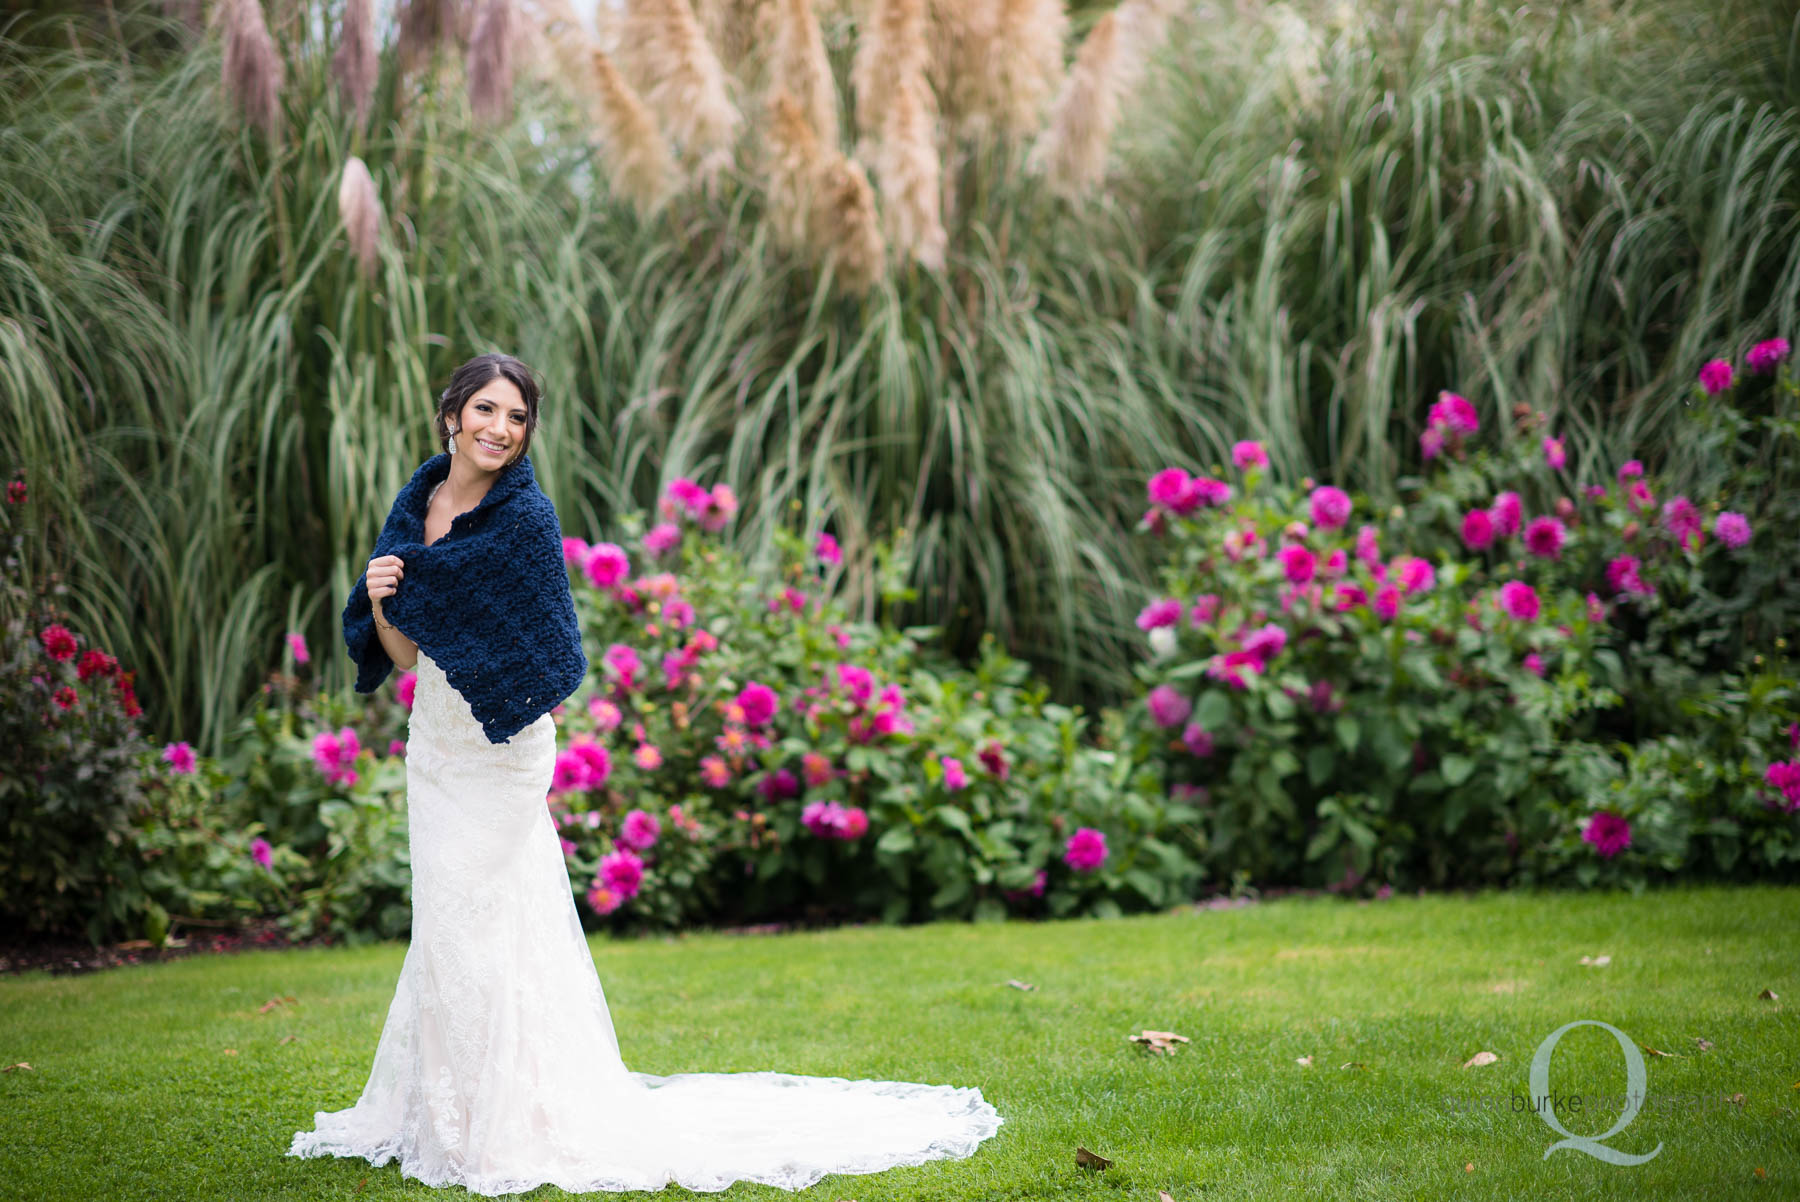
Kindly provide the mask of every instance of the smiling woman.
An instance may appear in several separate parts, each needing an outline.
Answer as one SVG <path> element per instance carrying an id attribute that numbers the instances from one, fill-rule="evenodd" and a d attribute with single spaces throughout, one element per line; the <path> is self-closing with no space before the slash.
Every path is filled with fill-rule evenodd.
<path id="1" fill-rule="evenodd" d="M 413 908 L 411 940 L 364 1090 L 353 1106 L 315 1113 L 314 1129 L 294 1134 L 290 1155 L 399 1160 L 403 1176 L 491 1195 L 528 1190 L 548 1181 L 572 1192 L 659 1189 L 670 1183 L 713 1192 L 741 1180 L 800 1190 L 829 1173 L 864 1173 L 970 1155 L 999 1129 L 1002 1119 L 976 1087 L 796 1075 L 770 1071 L 653 1075 L 629 1070 L 621 1057 L 608 1005 L 576 913 L 559 836 L 546 802 L 557 758 L 557 727 L 551 712 L 580 685 L 587 671 L 555 509 L 538 488 L 525 449 L 537 417 L 537 391 L 528 368 L 505 356 L 484 356 L 458 370 L 437 411 L 447 450 L 419 467 L 395 501 L 366 572 L 345 606 L 344 629 L 362 693 L 377 688 L 395 663 L 412 657 L 420 667 L 407 729 L 405 765 Z"/>

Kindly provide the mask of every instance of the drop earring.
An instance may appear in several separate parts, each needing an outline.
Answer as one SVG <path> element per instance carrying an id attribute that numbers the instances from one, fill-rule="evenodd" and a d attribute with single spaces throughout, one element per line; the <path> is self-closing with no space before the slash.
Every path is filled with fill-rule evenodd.
<path id="1" fill-rule="evenodd" d="M 445 444 L 446 452 L 453 455 L 457 452 L 457 447 L 454 435 L 457 432 L 453 430 L 450 435 L 446 437 Z"/>

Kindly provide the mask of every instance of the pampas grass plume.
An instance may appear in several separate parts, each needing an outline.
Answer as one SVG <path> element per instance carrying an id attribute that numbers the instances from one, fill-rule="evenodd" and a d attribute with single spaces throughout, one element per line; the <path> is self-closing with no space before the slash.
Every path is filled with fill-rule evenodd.
<path id="1" fill-rule="evenodd" d="M 603 139 L 610 156 L 610 184 L 645 216 L 660 208 L 675 188 L 676 172 L 673 157 L 650 112 L 604 51 L 594 46 L 590 55 L 594 84 L 594 97 Z"/>
<path id="2" fill-rule="evenodd" d="M 246 120 L 272 138 L 279 132 L 281 118 L 279 98 L 284 76 L 283 66 L 268 29 L 258 0 L 226 0 L 225 46 L 222 62 L 222 82 L 225 93 L 243 114 Z"/>
<path id="3" fill-rule="evenodd" d="M 810 0 L 782 0 L 772 77 L 798 101 L 819 141 L 826 146 L 836 147 L 839 138 L 836 89 L 818 20 Z"/>
<path id="4" fill-rule="evenodd" d="M 741 119 L 729 97 L 725 73 L 686 0 L 631 0 L 622 34 L 621 64 L 634 87 L 688 160 L 695 163 L 704 182 L 730 162 L 732 144 Z"/>
<path id="5" fill-rule="evenodd" d="M 511 112 L 513 85 L 513 41 L 515 20 L 512 0 L 485 0 L 475 25 L 467 58 L 467 77 L 471 109 L 477 121 L 496 124 L 506 121 Z"/>
<path id="6" fill-rule="evenodd" d="M 882 128 L 884 109 L 894 95 L 899 80 L 926 70 L 932 61 L 926 44 L 925 0 L 873 0 L 872 18 L 862 27 L 852 65 L 851 76 L 858 139 L 863 153 Z"/>
<path id="7" fill-rule="evenodd" d="M 834 280 L 840 289 L 855 296 L 865 294 L 884 271 L 885 251 L 872 188 L 860 164 L 837 152 L 830 154 L 820 174 L 814 230 L 815 248 L 827 264 L 834 268 Z"/>
<path id="8" fill-rule="evenodd" d="M 778 85 L 769 97 L 766 137 L 768 153 L 768 209 L 776 245 L 787 252 L 807 247 L 811 242 L 817 188 L 824 163 L 823 150 L 798 101 Z"/>
<path id="9" fill-rule="evenodd" d="M 897 257 L 910 257 L 931 271 L 943 268 L 947 237 L 942 223 L 940 186 L 941 166 L 934 138 L 934 122 L 925 72 L 917 70 L 899 79 L 885 113 L 881 136 L 876 144 L 873 166 L 881 188 L 888 240 Z"/>
<path id="10" fill-rule="evenodd" d="M 342 171 L 338 195 L 339 217 L 364 277 L 372 278 L 375 274 L 381 223 L 381 208 L 374 182 L 366 165 L 360 157 L 352 155 L 347 160 Z"/>
<path id="11" fill-rule="evenodd" d="M 366 123 L 378 74 L 377 49 L 372 0 L 347 0 L 339 34 L 339 44 L 332 60 L 332 71 L 341 98 L 354 112 L 357 126 Z"/>

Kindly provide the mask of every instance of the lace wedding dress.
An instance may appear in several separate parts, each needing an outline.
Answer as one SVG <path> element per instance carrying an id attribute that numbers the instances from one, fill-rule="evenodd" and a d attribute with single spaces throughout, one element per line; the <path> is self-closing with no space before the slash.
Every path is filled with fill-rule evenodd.
<path id="1" fill-rule="evenodd" d="M 978 1089 L 758 1072 L 652 1075 L 626 1070 L 595 966 L 578 921 L 556 829 L 545 801 L 556 753 L 555 721 L 547 713 L 504 744 L 489 744 L 469 707 L 430 658 L 421 653 L 406 752 L 414 915 L 411 939 L 366 1085 L 354 1107 L 315 1115 L 315 1130 L 295 1133 L 288 1155 L 362 1157 L 379 1166 L 397 1158 L 402 1176 L 491 1196 L 551 1183 L 569 1192 L 655 1190 L 672 1183 L 710 1193 L 744 1180 L 798 1191 L 831 1173 L 862 1173 L 972 1154 L 1003 1122 Z"/>

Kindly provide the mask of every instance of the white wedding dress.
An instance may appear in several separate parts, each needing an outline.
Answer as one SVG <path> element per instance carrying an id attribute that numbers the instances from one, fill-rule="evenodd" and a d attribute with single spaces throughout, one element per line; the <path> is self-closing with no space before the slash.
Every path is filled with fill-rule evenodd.
<path id="1" fill-rule="evenodd" d="M 798 1191 L 831 1173 L 862 1173 L 972 1154 L 1004 1121 L 975 1088 L 753 1072 L 653 1075 L 628 1071 L 621 1058 L 607 1003 L 577 916 L 557 832 L 545 801 L 556 755 L 556 726 L 548 713 L 502 745 L 489 744 L 466 702 L 431 659 L 421 653 L 406 763 L 413 882 L 411 939 L 366 1085 L 352 1108 L 315 1114 L 315 1130 L 295 1134 L 288 1155 L 361 1157 L 379 1166 L 397 1158 L 402 1176 L 491 1196 L 553 1184 L 569 1192 L 655 1190 L 672 1183 L 710 1193 L 744 1180 Z"/>

